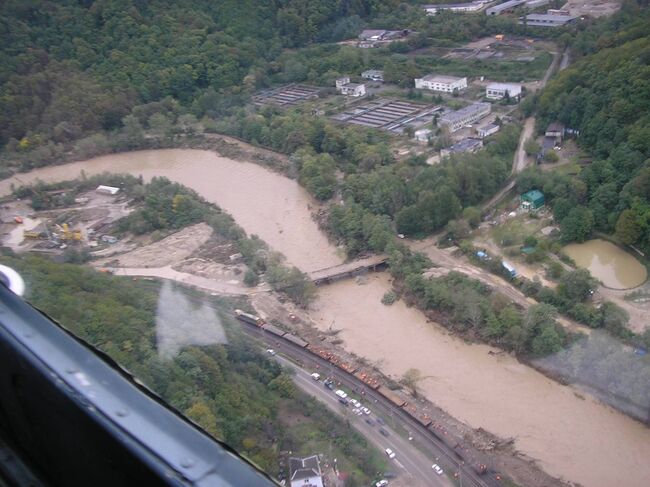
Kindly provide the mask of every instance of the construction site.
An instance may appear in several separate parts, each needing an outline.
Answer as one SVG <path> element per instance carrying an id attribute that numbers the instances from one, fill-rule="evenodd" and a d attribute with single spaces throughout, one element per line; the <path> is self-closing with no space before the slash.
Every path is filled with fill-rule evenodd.
<path id="1" fill-rule="evenodd" d="M 114 246 L 123 247 L 118 238 L 110 233 L 115 222 L 132 211 L 128 206 L 128 198 L 112 188 L 108 190 L 101 187 L 78 195 L 66 207 L 38 211 L 34 210 L 27 200 L 18 199 L 5 202 L 0 208 L 0 236 L 3 246 L 10 248 L 15 252 L 39 252 L 53 254 L 58 254 L 70 247 L 95 251 L 99 254 L 109 251 L 120 251 Z M 55 197 L 62 198 L 66 196 L 66 190 L 54 190 L 37 195 L 42 199 Z"/>

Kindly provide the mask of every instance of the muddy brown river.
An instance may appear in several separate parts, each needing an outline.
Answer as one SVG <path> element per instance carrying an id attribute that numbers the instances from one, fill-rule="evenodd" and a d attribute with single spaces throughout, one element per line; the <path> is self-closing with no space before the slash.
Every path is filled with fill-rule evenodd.
<path id="1" fill-rule="evenodd" d="M 600 239 L 595 239 L 579 244 L 569 244 L 562 250 L 575 261 L 578 266 L 588 269 L 592 275 L 601 281 L 606 286 L 613 289 L 628 289 L 636 287 L 644 283 L 647 278 L 647 270 L 635 257 L 610 242 Z"/>
<path id="2" fill-rule="evenodd" d="M 507 356 L 490 355 L 488 346 L 467 344 L 426 320 L 422 314 L 399 301 L 390 307 L 380 304 L 380 298 L 390 287 L 387 275 L 373 274 L 364 286 L 350 280 L 322 287 L 311 314 L 319 328 L 339 328 L 347 349 L 376 363 L 388 374 L 398 379 L 408 368 L 419 368 L 427 378 L 422 384 L 423 393 L 442 408 L 474 427 L 482 427 L 504 438 L 513 437 L 519 450 L 536 460 L 549 473 L 589 487 L 633 487 L 650 485 L 650 429 L 586 396 L 581 399 L 573 388 L 560 385 Z M 205 151 L 183 150 L 162 150 L 126 153 L 37 170 L 20 176 L 21 182 L 71 179 L 83 170 L 89 175 L 109 170 L 150 177 L 164 176 L 188 186 L 229 212 L 247 232 L 257 234 L 302 270 L 313 270 L 341 263 L 341 257 L 309 216 L 310 197 L 297 183 L 254 164 L 238 162 Z M 0 194 L 8 194 L 11 180 L 0 181 Z"/>

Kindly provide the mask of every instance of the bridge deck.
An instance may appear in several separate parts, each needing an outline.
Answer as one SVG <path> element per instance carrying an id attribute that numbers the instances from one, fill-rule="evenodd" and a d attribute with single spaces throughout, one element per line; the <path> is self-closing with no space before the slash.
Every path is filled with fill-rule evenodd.
<path id="1" fill-rule="evenodd" d="M 367 258 L 359 259 L 339 265 L 313 271 L 308 273 L 311 280 L 316 284 L 339 279 L 347 277 L 370 270 L 374 270 L 378 266 L 385 264 L 387 260 L 387 256 L 383 255 L 378 255 Z"/>

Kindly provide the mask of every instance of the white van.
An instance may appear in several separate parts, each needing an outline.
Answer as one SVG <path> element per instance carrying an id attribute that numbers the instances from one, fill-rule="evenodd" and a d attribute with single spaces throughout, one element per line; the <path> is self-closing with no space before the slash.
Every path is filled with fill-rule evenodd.
<path id="1" fill-rule="evenodd" d="M 340 390 L 336 390 L 335 393 L 335 394 L 341 398 L 346 399 L 348 395 L 344 391 Z"/>

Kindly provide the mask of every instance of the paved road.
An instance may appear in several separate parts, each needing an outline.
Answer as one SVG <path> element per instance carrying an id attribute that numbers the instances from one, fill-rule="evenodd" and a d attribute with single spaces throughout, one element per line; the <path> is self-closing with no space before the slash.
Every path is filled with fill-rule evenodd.
<path id="1" fill-rule="evenodd" d="M 294 382 L 304 391 L 323 403 L 336 414 L 347 419 L 350 424 L 382 452 L 388 447 L 396 453 L 396 457 L 388 462 L 393 466 L 389 469 L 398 474 L 401 484 L 415 487 L 420 486 L 445 487 L 454 485 L 445 475 L 439 476 L 434 473 L 431 466 L 435 461 L 430 459 L 406 439 L 400 436 L 387 425 L 379 426 L 376 422 L 376 416 L 374 412 L 369 416 L 358 416 L 352 413 L 352 406 L 346 407 L 340 404 L 334 392 L 324 387 L 322 382 L 313 380 L 309 372 L 302 369 L 287 359 L 277 356 L 278 361 L 283 365 L 295 371 Z M 380 426 L 389 433 L 388 437 L 382 436 L 379 431 Z M 366 423 L 365 418 L 370 418 L 375 422 L 372 426 Z M 373 408 L 371 404 L 363 404 Z"/>
<path id="2" fill-rule="evenodd" d="M 426 451 L 430 452 L 430 462 L 414 471 L 425 469 L 430 469 L 434 458 L 440 458 L 437 462 L 446 472 L 459 472 L 462 478 L 462 485 L 469 487 L 501 487 L 501 483 L 495 479 L 495 473 L 479 477 L 474 473 L 468 465 L 461 464 L 453 453 L 447 447 L 434 437 L 432 433 L 414 420 L 403 410 L 394 406 L 378 393 L 361 382 L 356 378 L 342 371 L 325 360 L 291 343 L 281 339 L 255 326 L 242 322 L 242 331 L 265 342 L 267 346 L 291 358 L 302 368 L 310 372 L 317 371 L 322 375 L 326 375 L 339 382 L 346 391 L 358 391 L 374 414 L 379 414 L 385 419 L 391 418 L 387 422 L 392 425 L 397 425 L 404 430 L 410 432 L 415 441 Z"/>

